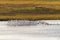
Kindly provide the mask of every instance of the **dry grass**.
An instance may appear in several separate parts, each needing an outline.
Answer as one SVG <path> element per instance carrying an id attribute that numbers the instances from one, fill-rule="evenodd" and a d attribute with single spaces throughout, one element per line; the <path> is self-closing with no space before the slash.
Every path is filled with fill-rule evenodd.
<path id="1" fill-rule="evenodd" d="M 55 20 L 60 19 L 60 14 L 52 14 L 54 15 L 50 14 L 51 15 L 47 14 L 42 15 L 44 14 L 32 15 L 26 14 L 28 15 L 24 14 L 25 15 L 21 14 L 20 15 L 12 16 L 0 16 L 0 19 L 26 19 L 37 20 L 52 20 L 50 19 L 54 20 L 57 19 Z"/>
<path id="2" fill-rule="evenodd" d="M 60 1 L 50 1 L 52 2 L 46 1 L 0 1 L 0 4 L 60 4 Z"/>
<path id="3" fill-rule="evenodd" d="M 14 16 L 6 16 L 2 15 L 1 14 L 0 19 L 33 19 L 31 20 L 38 19 L 54 19 L 52 20 L 56 19 L 60 19 L 60 14 L 36 14 L 38 15 L 32 14 L 34 15 L 30 14 L 18 14 Z M 0 1 L 0 4 L 31 4 L 39 6 L 37 7 L 44 7 L 56 9 L 58 10 L 59 9 L 60 11 L 60 0 L 59 2 L 57 1 L 51 2 L 53 1 L 50 2 L 46 1 L 48 2 L 44 1 Z M 9 8 L 8 9 L 6 8 L 4 9 L 3 7 L 3 10 L 0 8 L 2 11 L 6 9 L 7 11 Z M 37 5 L 38 4 L 42 4 L 41 5 Z M 47 5 L 42 5 L 44 4 L 45 4 Z M 58 4 L 58 5 L 57 6 L 57 4 Z M 53 5 L 55 6 L 52 6 Z"/>

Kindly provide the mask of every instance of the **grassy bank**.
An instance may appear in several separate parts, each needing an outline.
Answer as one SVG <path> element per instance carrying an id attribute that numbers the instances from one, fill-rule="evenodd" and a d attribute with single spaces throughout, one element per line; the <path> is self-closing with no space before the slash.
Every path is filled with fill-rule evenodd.
<path id="1" fill-rule="evenodd" d="M 25 4 L 23 5 L 23 4 L 18 4 L 17 6 L 16 4 L 0 4 L 0 18 L 1 20 L 3 19 L 3 20 L 12 20 L 12 19 L 18 19 L 19 20 L 19 19 L 21 20 L 24 19 L 25 20 L 25 19 L 27 20 L 28 19 L 28 20 L 46 20 L 49 19 L 50 21 L 52 18 L 54 20 L 56 19 L 57 20 L 57 19 L 60 19 L 60 9 L 58 9 L 58 7 L 57 8 L 50 8 L 54 6 L 60 6 L 60 5 L 54 5 L 49 7 L 44 6 L 46 4 L 42 5 L 41 3 L 40 5 L 31 5 L 29 4 L 29 5 Z M 47 6 L 49 6 L 48 4 Z M 43 6 L 44 6 L 44 7 Z"/>
<path id="2" fill-rule="evenodd" d="M 21 20 L 24 19 L 25 20 L 26 19 L 26 20 L 46 20 L 49 19 L 49 20 L 52 20 L 52 19 L 55 20 L 56 19 L 56 20 L 59 19 L 60 20 L 60 1 L 47 1 L 47 0 L 46 1 L 19 1 L 17 0 L 16 2 L 15 0 L 8 1 L 8 0 L 7 1 L 5 0 L 5 1 L 0 0 L 0 20 L 14 20 L 15 19 Z M 47 1 L 47 2 L 46 1 Z"/>

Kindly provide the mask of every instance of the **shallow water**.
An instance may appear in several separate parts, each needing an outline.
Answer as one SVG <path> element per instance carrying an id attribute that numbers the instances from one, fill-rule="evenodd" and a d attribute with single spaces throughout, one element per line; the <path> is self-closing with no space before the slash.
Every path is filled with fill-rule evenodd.
<path id="1" fill-rule="evenodd" d="M 34 40 L 40 40 L 40 39 L 44 40 L 44 39 L 48 40 L 49 37 L 50 40 L 53 39 L 58 40 L 60 36 L 60 25 L 50 25 L 40 24 L 33 26 L 9 26 L 7 25 L 8 21 L 0 21 L 0 39 L 7 40 L 18 40 L 16 39 L 21 40 L 29 40 L 27 39 Z M 51 23 L 53 21 L 47 21 Z M 45 20 L 44 22 L 46 22 Z"/>

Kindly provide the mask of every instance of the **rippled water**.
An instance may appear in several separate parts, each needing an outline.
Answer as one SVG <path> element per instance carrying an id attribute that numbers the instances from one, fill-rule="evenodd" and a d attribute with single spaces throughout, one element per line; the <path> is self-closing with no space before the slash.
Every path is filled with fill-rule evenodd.
<path id="1" fill-rule="evenodd" d="M 55 25 L 46 25 L 46 24 L 42 24 L 40 23 L 41 24 L 35 25 L 35 26 L 34 25 L 32 26 L 32 25 L 31 26 L 9 26 L 9 25 L 7 25 L 8 24 L 8 21 L 0 21 L 0 36 L 1 38 L 0 39 L 7 39 L 8 40 L 9 39 L 9 40 L 13 40 L 14 38 L 15 40 L 18 39 L 18 40 L 23 40 L 26 39 L 26 40 L 30 38 L 31 40 L 37 40 L 37 39 L 40 40 L 42 38 L 48 39 L 49 38 L 51 39 L 52 36 L 52 39 L 54 39 L 57 40 L 57 37 L 60 37 L 60 25 L 56 25 L 56 21 L 55 21 Z M 49 24 L 54 23 L 53 21 L 43 21 L 43 22 L 48 22 Z M 59 21 L 58 23 L 60 23 Z M 23 39 L 23 38 L 25 38 Z M 6 36 L 6 37 L 5 36 Z M 7 38 L 8 37 L 8 38 Z M 53 38 L 54 37 L 54 38 Z M 55 37 L 56 37 L 56 38 Z M 44 40 L 44 39 L 43 39 Z"/>

